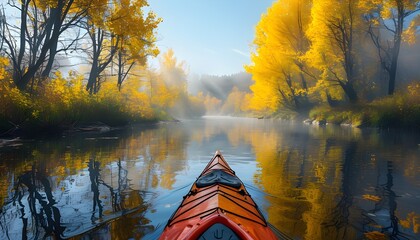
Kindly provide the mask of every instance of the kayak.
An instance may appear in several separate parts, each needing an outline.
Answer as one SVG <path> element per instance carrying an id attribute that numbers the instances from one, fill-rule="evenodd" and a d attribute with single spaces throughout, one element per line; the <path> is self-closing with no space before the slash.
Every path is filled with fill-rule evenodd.
<path id="1" fill-rule="evenodd" d="M 184 240 L 197 239 L 227 239 L 231 240 L 238 239 L 259 239 L 268 240 L 281 238 L 275 230 L 268 223 L 246 189 L 242 181 L 238 178 L 225 160 L 220 151 L 217 151 L 212 159 L 207 165 L 192 186 L 180 205 L 170 218 L 163 232 L 159 238 L 163 240 L 169 240 L 180 239 Z"/>

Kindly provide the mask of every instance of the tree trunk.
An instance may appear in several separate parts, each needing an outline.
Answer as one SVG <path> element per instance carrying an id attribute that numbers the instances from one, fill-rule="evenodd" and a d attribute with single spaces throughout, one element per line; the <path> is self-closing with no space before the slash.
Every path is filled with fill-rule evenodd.
<path id="1" fill-rule="evenodd" d="M 399 49 L 395 49 L 393 52 L 392 58 L 391 65 L 389 73 L 389 80 L 388 91 L 388 95 L 393 95 L 395 90 L 395 86 L 396 78 L 397 68 L 399 53 L 400 43 L 398 43 L 398 46 L 394 46 L 394 48 L 398 48 Z"/>
<path id="2" fill-rule="evenodd" d="M 92 63 L 87 84 L 86 89 L 91 94 L 95 93 L 94 89 L 95 89 L 94 85 L 96 85 L 96 81 L 98 77 L 98 60 L 95 58 L 94 58 Z"/>
<path id="3" fill-rule="evenodd" d="M 122 78 L 123 72 L 123 68 L 124 66 L 122 60 L 122 51 L 124 50 L 120 49 L 118 52 L 118 83 L 117 81 L 118 90 L 121 91 L 121 87 L 123 79 Z"/>
<path id="4" fill-rule="evenodd" d="M 57 42 L 54 42 L 51 47 L 49 51 L 49 57 L 48 62 L 46 66 L 41 75 L 42 78 L 46 78 L 50 75 L 53 65 L 57 51 Z"/>
<path id="5" fill-rule="evenodd" d="M 28 70 L 23 74 L 19 72 L 18 74 L 14 74 L 14 79 L 15 83 L 19 90 L 24 91 L 29 83 L 35 76 L 37 72 L 46 59 L 48 51 L 52 48 L 54 44 L 57 44 L 58 39 L 60 35 L 61 21 L 61 14 L 63 10 L 64 5 L 62 0 L 58 1 L 57 9 L 53 16 L 51 21 L 54 22 L 54 28 L 52 32 L 50 37 L 47 36 L 44 44 L 40 52 L 40 54 L 37 60 L 34 64 L 28 66 Z M 20 71 L 18 68 L 13 71 Z"/>
<path id="6" fill-rule="evenodd" d="M 57 51 L 58 42 L 58 38 L 57 36 L 57 41 L 53 41 L 49 49 L 49 53 L 48 60 L 47 64 L 41 75 L 42 78 L 48 78 L 52 69 L 55 58 Z M 59 30 L 60 32 L 62 26 L 61 15 L 62 10 L 63 6 L 58 6 L 58 8 L 53 8 L 51 11 L 51 17 L 53 24 L 54 27 L 53 34 L 56 33 L 55 34 L 59 35 Z"/>
<path id="7" fill-rule="evenodd" d="M 389 72 L 389 78 L 388 95 L 393 95 L 395 90 L 396 75 L 397 71 L 398 60 L 401 42 L 402 33 L 403 29 L 404 16 L 404 10 L 402 6 L 399 6 L 398 12 L 399 12 L 397 23 L 397 27 L 394 39 L 394 45 L 392 51 L 392 55 L 391 64 Z"/>
<path id="8" fill-rule="evenodd" d="M 341 85 L 343 89 L 343 90 L 348 98 L 348 99 L 350 102 L 351 103 L 356 103 L 358 100 L 357 92 L 355 91 L 354 87 L 351 83 L 347 82 L 347 83 Z"/>

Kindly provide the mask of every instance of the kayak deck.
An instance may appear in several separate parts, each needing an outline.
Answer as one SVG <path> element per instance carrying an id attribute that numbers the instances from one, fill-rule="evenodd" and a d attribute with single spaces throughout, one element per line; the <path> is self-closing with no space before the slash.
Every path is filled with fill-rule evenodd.
<path id="1" fill-rule="evenodd" d="M 187 194 L 181 204 L 169 220 L 160 239 L 258 239 L 268 240 L 277 238 L 271 229 L 255 203 L 247 191 L 244 185 L 227 163 L 218 150 L 215 155 L 200 175 Z"/>

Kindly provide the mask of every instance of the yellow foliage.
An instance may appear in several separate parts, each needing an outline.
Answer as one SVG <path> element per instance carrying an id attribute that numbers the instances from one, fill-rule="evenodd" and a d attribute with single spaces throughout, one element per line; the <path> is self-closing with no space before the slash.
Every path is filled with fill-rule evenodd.
<path id="1" fill-rule="evenodd" d="M 420 215 L 415 213 L 416 212 L 409 212 L 406 219 L 400 219 L 400 223 L 403 227 L 408 229 L 412 229 L 415 234 L 416 234 L 420 233 Z"/>
<path id="2" fill-rule="evenodd" d="M 416 43 L 417 38 L 418 28 L 420 25 L 420 15 L 415 15 L 417 16 L 414 16 L 412 21 L 411 21 L 409 26 L 403 33 L 403 40 L 407 42 L 412 45 Z"/>
<path id="3" fill-rule="evenodd" d="M 187 75 L 186 71 L 184 67 L 184 63 L 177 60 L 172 49 L 169 49 L 168 52 L 164 53 L 160 60 L 160 68 L 158 73 L 149 73 L 149 77 L 151 88 L 151 101 L 154 106 L 167 110 L 175 105 L 182 95 L 187 95 Z"/>
<path id="4" fill-rule="evenodd" d="M 411 83 L 410 83 L 407 88 L 408 92 L 408 94 L 414 97 L 420 97 L 420 81 L 415 81 Z"/>
<path id="5" fill-rule="evenodd" d="M 101 86 L 102 90 L 96 96 L 91 96 L 85 89 L 84 79 L 83 75 L 79 75 L 70 70 L 68 77 L 64 77 L 60 71 L 57 71 L 54 78 L 45 80 L 43 84 L 39 86 L 32 95 L 19 91 L 12 83 L 10 77 L 2 75 L 0 79 L 0 100 L 3 106 L 0 110 L 0 123 L 9 121 L 15 124 L 36 124 L 45 127 L 61 127 L 76 121 L 97 121 L 108 122 L 118 124 L 132 120 L 136 121 L 141 120 L 153 119 L 155 115 L 151 105 L 150 99 L 145 92 L 142 92 L 140 79 L 132 77 L 128 78 L 124 84 L 124 86 L 120 92 L 114 82 L 106 81 Z M 0 65 L 7 62 L 1 61 Z"/>
<path id="6" fill-rule="evenodd" d="M 101 87 L 101 91 L 98 92 L 95 97 L 99 103 L 109 107 L 114 108 L 130 117 L 132 119 L 151 119 L 155 116 L 151 107 L 151 103 L 146 93 L 141 92 L 140 80 L 135 77 L 130 77 L 124 83 L 121 92 L 115 84 L 115 80 L 111 79 L 102 83 Z"/>
<path id="7" fill-rule="evenodd" d="M 388 239 L 387 235 L 386 235 L 383 233 L 376 231 L 371 231 L 373 232 L 368 232 L 364 234 L 365 237 L 370 240 L 384 240 Z"/>
<path id="8" fill-rule="evenodd" d="M 370 200 L 370 201 L 379 202 L 381 199 L 381 197 L 375 195 L 365 194 L 363 195 L 363 199 Z"/>
<path id="9" fill-rule="evenodd" d="M 255 83 L 251 88 L 254 94 L 253 98 L 250 101 L 250 108 L 259 111 L 274 112 L 283 105 L 293 105 L 298 108 L 295 100 L 299 97 L 307 95 L 308 87 L 314 84 L 314 79 L 309 78 L 306 74 L 310 70 L 302 57 L 309 47 L 309 42 L 305 35 L 305 32 L 310 22 L 310 12 L 312 1 L 308 0 L 279 0 L 272 5 L 262 17 L 256 28 L 256 34 L 254 42 L 257 50 L 251 56 L 252 64 L 245 67 L 246 71 L 252 74 Z"/>
<path id="10" fill-rule="evenodd" d="M 4 57 L 0 57 L 0 80 L 3 81 L 7 76 L 8 75 L 6 71 L 6 66 L 10 65 L 9 64 L 9 60 L 8 59 Z"/>
<path id="11" fill-rule="evenodd" d="M 36 6 L 36 7 L 44 11 L 49 8 L 56 8 L 58 2 L 55 0 L 38 0 L 30 2 L 31 6 L 37 5 Z"/>
<path id="12" fill-rule="evenodd" d="M 221 109 L 223 114 L 230 115 L 238 115 L 244 112 L 246 106 L 244 106 L 245 102 L 246 93 L 244 92 L 239 91 L 238 87 L 234 87 L 231 92 L 228 96 L 224 104 Z"/>
<path id="13" fill-rule="evenodd" d="M 311 12 L 312 20 L 308 28 L 306 33 L 311 42 L 310 50 L 305 54 L 304 59 L 313 67 L 319 69 L 322 73 L 319 80 L 316 85 L 311 91 L 320 91 L 325 101 L 325 90 L 328 89 L 328 94 L 335 99 L 340 99 L 344 97 L 344 93 L 341 87 L 338 83 L 340 81 L 344 84 L 355 79 L 348 79 L 348 74 L 354 74 L 354 70 L 346 69 L 346 64 L 353 66 L 356 56 L 354 50 L 361 38 L 357 37 L 365 33 L 361 31 L 363 23 L 362 18 L 363 9 L 360 8 L 369 6 L 366 4 L 358 4 L 364 1 L 318 0 L 320 1 L 314 1 Z"/>
<path id="14" fill-rule="evenodd" d="M 137 115 L 143 118 L 149 119 L 153 118 L 153 111 L 151 107 L 151 103 L 146 93 L 141 91 L 140 79 L 136 77 L 129 77 L 125 82 L 120 94 L 122 95 L 126 102 L 125 105 L 126 110 L 134 119 Z"/>
<path id="15" fill-rule="evenodd" d="M 240 108 L 242 112 L 250 112 L 251 110 L 251 108 L 250 107 L 252 98 L 252 94 L 248 93 L 247 94 L 246 93 L 242 99 L 242 102 Z"/>
<path id="16" fill-rule="evenodd" d="M 33 104 L 29 98 L 28 94 L 20 91 L 14 84 L 11 77 L 6 69 L 9 63 L 8 59 L 0 56 L 0 100 L 1 104 L 0 113 L 0 120 L 2 121 L 11 122 L 15 124 L 19 124 L 24 121 L 32 114 L 30 109 Z"/>
<path id="17" fill-rule="evenodd" d="M 267 80 L 260 82 L 262 81 L 255 80 L 255 83 L 250 88 L 254 94 L 252 99 L 251 100 L 250 105 L 250 109 L 263 112 L 274 113 L 279 107 L 279 95 L 275 88 L 276 87 L 269 83 L 273 81 L 267 81 Z M 254 75 L 253 73 L 253 78 L 255 78 Z"/>
<path id="18" fill-rule="evenodd" d="M 132 61 L 136 59 L 139 63 L 144 64 L 148 55 L 153 56 L 157 56 L 160 52 L 154 44 L 155 40 L 155 30 L 162 19 L 158 18 L 155 13 L 149 12 L 145 15 L 143 11 L 144 7 L 148 6 L 147 0 L 124 0 L 122 1 L 113 1 L 114 8 L 106 21 L 106 25 L 114 35 L 120 38 L 119 46 L 116 46 L 122 51 L 127 52 L 129 56 L 128 59 Z"/>
<path id="19" fill-rule="evenodd" d="M 161 57 L 160 64 L 160 76 L 167 85 L 174 91 L 179 94 L 186 93 L 187 89 L 186 90 L 187 84 L 187 71 L 185 67 L 185 63 L 180 61 L 176 58 L 172 49 L 170 49 Z"/>
<path id="20" fill-rule="evenodd" d="M 206 110 L 207 113 L 211 114 L 215 114 L 220 113 L 220 110 L 222 101 L 219 99 L 215 97 L 208 95 L 204 96 L 206 97 L 201 97 L 204 98 L 203 100 Z M 202 96 L 202 93 L 201 94 Z M 200 94 L 199 95 L 200 97 Z"/>

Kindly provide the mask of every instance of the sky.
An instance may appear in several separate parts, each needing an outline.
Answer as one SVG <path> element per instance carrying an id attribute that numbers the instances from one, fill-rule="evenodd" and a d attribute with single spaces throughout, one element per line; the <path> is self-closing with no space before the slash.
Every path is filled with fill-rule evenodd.
<path id="1" fill-rule="evenodd" d="M 250 63 L 250 54 L 254 37 L 255 27 L 259 21 L 261 16 L 272 4 L 274 0 L 149 0 L 150 9 L 163 19 L 158 28 L 157 33 L 157 45 L 162 53 L 172 48 L 177 59 L 185 62 L 190 74 L 228 75 L 244 71 L 243 66 Z M 158 60 L 153 58 L 150 62 L 152 67 L 158 67 Z"/>

